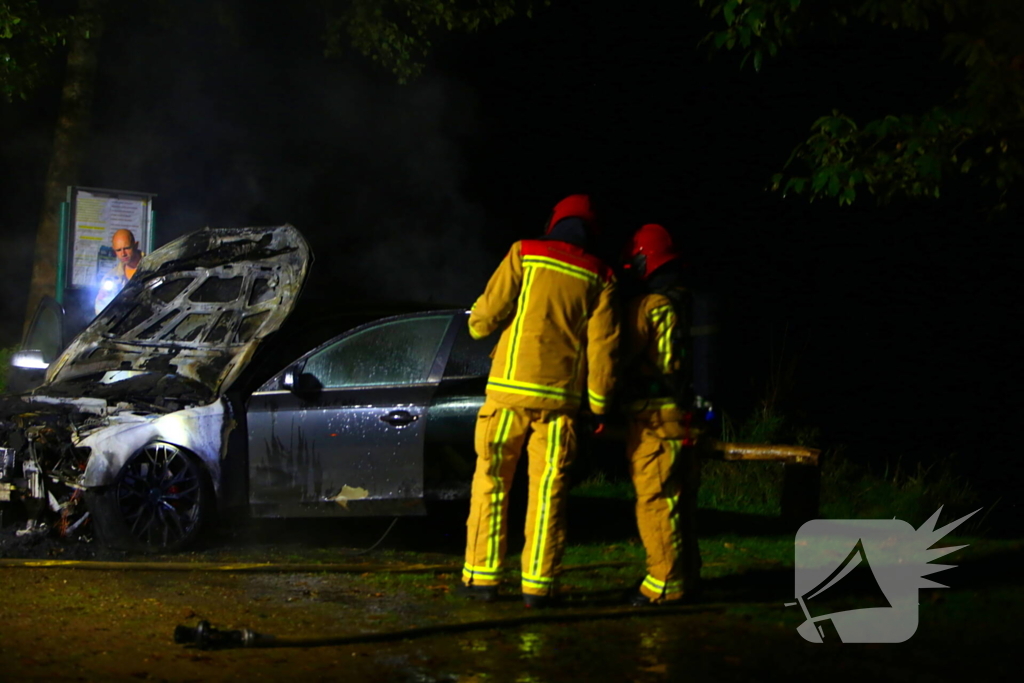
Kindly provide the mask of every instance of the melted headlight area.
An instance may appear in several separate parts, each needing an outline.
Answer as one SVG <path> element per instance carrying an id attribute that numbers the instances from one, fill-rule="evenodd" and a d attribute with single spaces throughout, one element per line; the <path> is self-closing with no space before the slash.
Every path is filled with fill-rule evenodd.
<path id="1" fill-rule="evenodd" d="M 18 535 L 54 532 L 62 536 L 78 535 L 87 530 L 88 515 L 84 503 L 81 482 L 91 450 L 75 445 L 75 434 L 102 424 L 98 416 L 83 412 L 75 405 L 31 405 L 20 399 L 5 399 L 0 427 L 0 509 L 3 513 L 2 522 L 5 526 L 13 522 L 23 525 Z"/>

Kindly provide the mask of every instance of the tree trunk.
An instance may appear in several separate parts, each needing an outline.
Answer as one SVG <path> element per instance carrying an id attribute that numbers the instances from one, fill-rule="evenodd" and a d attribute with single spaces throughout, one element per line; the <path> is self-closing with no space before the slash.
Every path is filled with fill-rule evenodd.
<path id="1" fill-rule="evenodd" d="M 65 200 L 67 186 L 76 184 L 81 154 L 89 124 L 96 76 L 98 48 L 103 28 L 102 8 L 105 0 L 79 0 L 75 25 L 69 36 L 67 64 L 58 117 L 56 124 L 51 159 L 46 177 L 43 204 L 38 226 L 24 328 L 28 326 L 39 301 L 46 295 L 56 295 L 56 285 L 60 203 Z"/>

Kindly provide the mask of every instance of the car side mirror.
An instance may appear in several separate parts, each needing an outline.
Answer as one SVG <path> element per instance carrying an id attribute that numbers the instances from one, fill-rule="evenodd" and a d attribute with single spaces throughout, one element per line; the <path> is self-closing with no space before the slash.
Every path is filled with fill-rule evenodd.
<path id="1" fill-rule="evenodd" d="M 301 374 L 301 366 L 296 365 L 286 369 L 286 370 L 282 378 L 282 386 L 286 389 L 293 392 L 297 389 L 299 382 L 299 378 Z"/>
<path id="2" fill-rule="evenodd" d="M 312 374 L 302 372 L 302 365 L 296 365 L 287 369 L 282 377 L 282 386 L 293 394 L 312 394 L 318 392 L 322 387 L 321 383 Z"/>
<path id="3" fill-rule="evenodd" d="M 24 369 L 47 369 L 49 364 L 44 358 L 42 351 L 37 349 L 18 350 L 11 356 L 10 363 L 11 366 Z"/>

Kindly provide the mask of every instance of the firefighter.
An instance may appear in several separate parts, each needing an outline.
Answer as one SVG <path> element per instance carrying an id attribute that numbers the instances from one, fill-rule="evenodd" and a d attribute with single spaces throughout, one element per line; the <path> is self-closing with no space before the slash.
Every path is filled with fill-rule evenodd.
<path id="1" fill-rule="evenodd" d="M 625 384 L 622 394 L 627 420 L 627 451 L 630 473 L 637 493 L 636 511 L 638 527 L 647 556 L 647 574 L 630 604 L 642 606 L 672 603 L 693 597 L 697 593 L 701 563 L 695 530 L 696 500 L 700 466 L 694 449 L 700 432 L 693 420 L 689 361 L 687 350 L 691 303 L 691 294 L 683 285 L 683 266 L 669 232 L 660 225 L 650 224 L 642 226 L 632 237 L 626 269 L 638 291 L 628 302 L 623 325 Z"/>
<path id="2" fill-rule="evenodd" d="M 94 311 L 97 316 L 113 299 L 133 276 L 144 254 L 139 250 L 139 246 L 132 233 L 126 229 L 118 229 L 112 237 L 112 247 L 118 262 L 102 278 L 94 303 Z"/>
<path id="3" fill-rule="evenodd" d="M 475 434 L 477 461 L 473 477 L 462 594 L 488 601 L 496 598 L 506 548 L 508 495 L 516 464 L 524 448 L 528 455 L 529 493 L 522 561 L 522 594 L 526 607 L 548 607 L 554 600 L 565 540 L 566 474 L 576 451 L 576 416 L 586 395 L 592 413 L 604 416 L 613 387 L 619 331 L 615 305 L 615 280 L 612 270 L 591 253 L 595 218 L 588 195 L 572 195 L 556 204 L 543 237 L 515 242 L 472 308 L 467 325 L 475 340 L 500 330 L 487 385 L 485 403 L 478 415 Z"/>

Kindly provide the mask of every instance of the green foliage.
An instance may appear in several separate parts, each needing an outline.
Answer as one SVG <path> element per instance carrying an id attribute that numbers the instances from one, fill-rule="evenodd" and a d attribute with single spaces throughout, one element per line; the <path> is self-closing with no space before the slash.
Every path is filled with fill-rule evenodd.
<path id="1" fill-rule="evenodd" d="M 781 512 L 781 497 L 784 469 L 778 462 L 729 462 L 709 460 L 702 463 L 700 487 L 698 493 L 698 508 L 777 517 Z"/>
<path id="2" fill-rule="evenodd" d="M 781 496 L 784 472 L 783 467 L 774 462 L 727 462 L 710 460 L 703 463 L 698 501 L 699 507 L 743 513 L 776 516 L 781 513 Z M 773 363 L 762 403 L 745 421 L 737 422 L 725 413 L 722 417 L 720 441 L 762 444 L 793 444 L 815 448 L 819 437 L 818 429 L 801 425 L 781 412 L 779 403 L 792 384 L 795 360 L 786 363 L 782 357 Z"/>
<path id="3" fill-rule="evenodd" d="M 550 0 L 327 0 L 326 7 L 325 52 L 326 56 L 338 56 L 351 47 L 393 73 L 403 83 L 420 75 L 437 37 L 446 32 L 474 33 L 486 27 L 498 25 L 516 16 L 532 16 L 534 9 L 548 5 Z M 77 17 L 59 11 L 68 5 L 40 0 L 0 0 L 0 90 L 7 99 L 27 99 L 46 74 L 47 63 L 57 49 L 64 47 Z M 211 15 L 227 32 L 229 39 L 236 44 L 239 40 L 239 14 L 243 11 L 241 3 L 217 2 L 207 8 Z M 154 21 L 168 23 L 175 10 L 167 0 L 153 0 L 148 9 Z M 114 3 L 115 9 L 124 10 L 131 7 L 126 3 Z"/>
<path id="4" fill-rule="evenodd" d="M 946 47 L 944 57 L 963 68 L 964 79 L 950 101 L 915 115 L 889 115 L 862 125 L 836 111 L 813 122 L 810 138 L 795 148 L 783 172 L 773 176 L 771 189 L 834 199 L 842 205 L 852 203 L 862 189 L 884 202 L 895 196 L 939 198 L 943 182 L 956 175 L 972 174 L 980 183 L 996 190 L 995 209 L 1005 208 L 1011 185 L 1024 175 L 1021 152 L 1024 148 L 1024 3 L 1016 0 L 841 0 L 814 3 L 807 0 L 697 0 L 707 7 L 712 18 L 721 17 L 726 28 L 710 33 L 705 40 L 715 50 L 740 50 L 743 64 L 752 58 L 755 69 L 760 70 L 765 56 L 775 56 L 779 50 L 796 44 L 802 35 L 836 34 L 857 21 L 894 29 L 943 32 Z"/>
<path id="5" fill-rule="evenodd" d="M 8 101 L 27 98 L 43 78 L 48 61 L 56 49 L 65 43 L 73 18 L 53 12 L 48 2 L 44 8 L 38 0 L 0 0 L 0 91 Z"/>
<path id="6" fill-rule="evenodd" d="M 6 393 L 6 385 L 8 368 L 10 367 L 10 359 L 13 353 L 17 350 L 17 346 L 12 347 L 0 348 L 0 395 Z"/>
<path id="7" fill-rule="evenodd" d="M 572 488 L 572 495 L 576 497 L 617 499 L 622 500 L 635 500 L 635 491 L 630 481 L 615 480 L 602 471 L 598 471 Z"/>
<path id="8" fill-rule="evenodd" d="M 983 503 L 968 482 L 955 474 L 949 459 L 907 469 L 899 462 L 877 473 L 844 457 L 842 448 L 827 450 L 822 456 L 820 517 L 839 519 L 877 519 L 895 517 L 919 526 L 939 507 L 944 507 L 943 518 L 946 522 L 983 506 L 991 510 L 991 502 Z M 774 517 L 780 515 L 784 468 L 777 462 L 731 462 L 707 460 L 702 463 L 698 503 L 699 508 Z M 818 431 L 812 428 L 794 428 L 794 423 L 783 416 L 761 409 L 739 424 L 727 418 L 723 419 L 722 440 L 749 443 L 792 443 L 809 446 L 817 445 Z M 631 483 L 598 472 L 574 488 L 571 495 L 578 497 L 635 500 L 635 494 Z M 975 533 L 984 525 L 985 513 L 979 513 L 959 533 Z"/>
<path id="9" fill-rule="evenodd" d="M 485 27 L 498 25 L 518 15 L 532 16 L 534 8 L 548 5 L 550 0 L 350 0 L 330 10 L 326 34 L 327 46 L 325 52 L 326 56 L 338 56 L 349 46 L 393 73 L 402 84 L 422 74 L 425 59 L 432 51 L 432 40 L 442 32 L 474 33 Z"/>
<path id="10" fill-rule="evenodd" d="M 927 466 L 919 463 L 911 470 L 904 469 L 898 461 L 894 467 L 887 466 L 880 474 L 846 460 L 841 451 L 827 453 L 822 466 L 821 489 L 821 517 L 844 519 L 863 518 L 867 519 L 897 517 L 918 526 L 940 507 L 944 508 L 943 519 L 947 521 L 980 508 L 978 493 L 967 482 L 953 473 L 951 460 L 945 459 Z M 979 514 L 957 532 L 962 534 L 976 531 L 984 519 L 983 512 Z"/>

